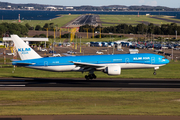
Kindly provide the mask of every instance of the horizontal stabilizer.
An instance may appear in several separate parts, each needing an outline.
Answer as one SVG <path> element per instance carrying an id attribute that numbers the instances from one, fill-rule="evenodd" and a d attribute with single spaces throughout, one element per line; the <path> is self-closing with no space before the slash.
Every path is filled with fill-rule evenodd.
<path id="1" fill-rule="evenodd" d="M 12 59 L 10 60 L 14 62 L 15 61 L 20 61 L 17 59 Z"/>

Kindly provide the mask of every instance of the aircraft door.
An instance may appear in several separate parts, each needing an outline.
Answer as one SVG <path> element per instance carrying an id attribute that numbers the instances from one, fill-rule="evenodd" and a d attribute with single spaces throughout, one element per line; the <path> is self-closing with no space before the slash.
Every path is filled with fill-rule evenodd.
<path id="1" fill-rule="evenodd" d="M 155 57 L 151 57 L 151 62 L 152 64 L 155 63 Z"/>
<path id="2" fill-rule="evenodd" d="M 44 64 L 45 67 L 49 66 L 48 65 L 48 61 L 45 61 Z"/>
<path id="3" fill-rule="evenodd" d="M 125 61 L 125 63 L 129 63 L 129 58 L 126 58 Z"/>

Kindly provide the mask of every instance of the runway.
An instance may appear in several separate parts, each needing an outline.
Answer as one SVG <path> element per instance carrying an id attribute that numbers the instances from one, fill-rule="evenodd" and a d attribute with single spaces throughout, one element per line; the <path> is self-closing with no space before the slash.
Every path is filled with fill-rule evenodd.
<path id="1" fill-rule="evenodd" d="M 180 80 L 178 79 L 103 79 L 91 80 L 87 81 L 83 79 L 73 78 L 75 79 L 55 78 L 0 78 L 0 89 L 1 91 L 6 90 L 17 90 L 24 91 L 28 90 L 35 91 L 165 91 L 180 92 Z M 179 116 L 142 116 L 114 115 L 40 115 L 36 116 L 0 116 L 0 120 L 7 120 L 11 119 L 12 120 L 37 120 L 41 119 L 46 120 L 58 120 L 60 119 L 67 120 L 71 119 L 76 120 L 101 120 L 99 119 L 108 120 L 116 119 L 119 120 L 121 119 L 126 120 L 141 120 L 139 119 L 145 120 L 143 119 L 150 120 L 167 120 L 171 119 L 175 120 L 179 120 L 180 118 Z"/>
<path id="2" fill-rule="evenodd" d="M 96 16 L 94 15 L 82 15 L 82 16 L 71 24 L 76 25 L 84 25 L 88 24 L 91 25 L 95 25 L 96 23 Z"/>
<path id="3" fill-rule="evenodd" d="M 44 90 L 81 90 L 90 91 L 88 90 L 95 91 L 101 90 L 104 91 L 116 91 L 120 90 L 133 91 L 180 91 L 180 80 L 178 79 L 102 79 L 90 80 L 88 81 L 83 79 L 79 79 L 75 78 L 76 79 L 54 78 L 1 78 L 0 81 L 0 90 L 7 90 L 7 88 L 12 89 L 12 88 L 18 90 Z"/>

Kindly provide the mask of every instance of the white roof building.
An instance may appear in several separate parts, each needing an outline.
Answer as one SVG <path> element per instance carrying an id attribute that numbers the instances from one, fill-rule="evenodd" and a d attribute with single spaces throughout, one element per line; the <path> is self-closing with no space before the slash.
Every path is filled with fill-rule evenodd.
<path id="1" fill-rule="evenodd" d="M 75 7 L 66 7 L 66 9 L 73 9 Z"/>
<path id="2" fill-rule="evenodd" d="M 45 8 L 47 9 L 56 10 L 58 8 L 50 6 L 48 7 Z"/>
<path id="3" fill-rule="evenodd" d="M 22 40 L 27 41 L 40 41 L 38 42 L 44 41 L 48 41 L 48 38 L 31 38 L 25 37 L 21 37 Z M 3 41 L 12 41 L 12 38 L 10 37 L 3 37 Z"/>

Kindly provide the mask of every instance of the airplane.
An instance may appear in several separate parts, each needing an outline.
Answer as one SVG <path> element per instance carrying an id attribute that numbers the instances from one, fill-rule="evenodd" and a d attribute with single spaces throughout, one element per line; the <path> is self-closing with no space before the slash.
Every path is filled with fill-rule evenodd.
<path id="1" fill-rule="evenodd" d="M 156 70 L 161 66 L 165 65 L 169 63 L 169 60 L 164 58 L 164 56 L 153 54 L 148 53 L 130 54 L 124 54 L 104 55 L 94 55 L 78 56 L 74 56 L 54 57 L 42 57 L 38 54 L 17 35 L 11 35 L 11 37 L 17 50 L 21 60 L 18 60 L 12 61 L 12 65 L 20 66 L 24 66 L 24 67 L 37 69 L 49 71 L 62 72 L 72 71 L 85 72 L 89 72 L 88 75 L 85 75 L 85 79 L 88 80 L 92 79 L 96 79 L 96 74 L 95 76 L 94 71 L 101 71 L 109 75 L 120 75 L 121 73 L 121 69 L 131 69 L 150 68 L 154 68 L 154 73 L 152 74 L 156 75 Z"/>

